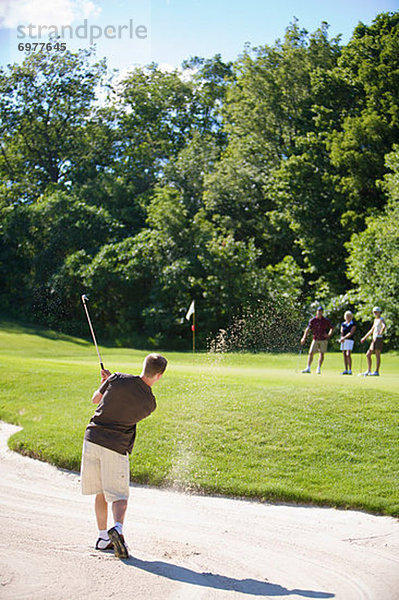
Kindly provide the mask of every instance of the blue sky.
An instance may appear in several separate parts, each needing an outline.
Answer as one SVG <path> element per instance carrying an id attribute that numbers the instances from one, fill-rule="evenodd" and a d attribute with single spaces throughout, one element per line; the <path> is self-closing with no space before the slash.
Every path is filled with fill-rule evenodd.
<path id="1" fill-rule="evenodd" d="M 356 24 L 361 20 L 368 25 L 379 12 L 394 11 L 398 4 L 392 0 L 320 0 L 316 2 L 309 0 L 263 0 L 70 0 L 1 0 L 0 5 L 0 65 L 22 60 L 24 53 L 18 50 L 18 43 L 48 41 L 46 28 L 70 26 L 64 38 L 68 48 L 89 47 L 90 26 L 97 38 L 97 52 L 99 57 L 106 55 L 110 66 L 124 70 L 136 64 L 144 64 L 154 61 L 165 66 L 178 67 L 184 59 L 195 55 L 209 57 L 220 52 L 225 60 L 234 60 L 240 53 L 247 41 L 253 46 L 272 43 L 283 36 L 285 29 L 296 16 L 301 27 L 313 32 L 323 20 L 329 22 L 331 36 L 342 34 L 343 43 L 348 41 Z M 80 25 L 79 40 L 76 32 Z M 42 29 L 39 37 L 39 25 Z"/>

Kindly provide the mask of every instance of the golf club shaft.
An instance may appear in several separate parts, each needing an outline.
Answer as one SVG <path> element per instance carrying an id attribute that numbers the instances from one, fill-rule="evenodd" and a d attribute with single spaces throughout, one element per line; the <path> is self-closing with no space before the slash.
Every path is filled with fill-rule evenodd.
<path id="1" fill-rule="evenodd" d="M 301 357 L 303 349 L 303 345 L 301 345 L 298 355 L 296 369 L 297 372 L 299 370 L 300 366 Z"/>
<path id="2" fill-rule="evenodd" d="M 87 318 L 90 329 L 95 347 L 97 352 L 101 369 L 104 370 L 104 366 L 102 360 L 98 347 L 95 334 L 94 331 L 91 321 L 90 317 L 86 304 L 86 303 L 83 299 L 83 303 Z"/>

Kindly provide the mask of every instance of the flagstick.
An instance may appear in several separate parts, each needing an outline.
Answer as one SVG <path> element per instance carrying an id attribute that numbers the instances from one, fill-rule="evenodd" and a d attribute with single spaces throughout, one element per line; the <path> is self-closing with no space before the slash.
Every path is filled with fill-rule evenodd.
<path id="1" fill-rule="evenodd" d="M 195 353 L 195 312 L 193 312 L 193 353 Z"/>

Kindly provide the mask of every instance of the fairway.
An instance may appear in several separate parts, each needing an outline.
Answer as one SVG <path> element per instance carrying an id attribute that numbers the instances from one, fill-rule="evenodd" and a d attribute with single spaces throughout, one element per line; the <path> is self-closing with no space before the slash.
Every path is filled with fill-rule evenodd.
<path id="1" fill-rule="evenodd" d="M 280 501 L 358 508 L 377 513 L 399 516 L 398 487 L 398 443 L 399 357 L 397 353 L 383 354 L 381 378 L 348 377 L 339 375 L 343 366 L 341 354 L 327 354 L 322 376 L 304 375 L 299 372 L 305 365 L 305 357 L 296 355 L 244 354 L 199 354 L 165 353 L 170 363 L 165 376 L 154 389 L 158 405 L 157 411 L 139 426 L 136 445 L 131 460 L 131 476 L 134 481 L 186 490 Z M 3 384 L 0 405 L 0 419 L 20 425 L 25 429 L 11 439 L 11 446 L 16 450 L 69 469 L 79 470 L 83 432 L 95 408 L 89 403 L 92 392 L 98 385 L 99 372 L 94 348 L 91 343 L 41 330 L 31 330 L 3 322 L 0 334 L 0 367 Z M 105 366 L 111 370 L 139 373 L 145 351 L 100 347 Z M 360 355 L 354 355 L 354 372 L 359 373 Z"/>

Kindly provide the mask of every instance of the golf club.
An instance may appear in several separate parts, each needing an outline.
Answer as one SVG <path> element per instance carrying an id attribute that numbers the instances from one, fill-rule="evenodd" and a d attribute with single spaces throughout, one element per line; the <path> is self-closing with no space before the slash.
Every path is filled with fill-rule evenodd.
<path id="1" fill-rule="evenodd" d="M 303 348 L 303 346 L 301 345 L 298 356 L 297 361 L 296 368 L 296 372 L 298 372 L 300 368 L 300 364 Z"/>
<path id="2" fill-rule="evenodd" d="M 362 375 L 363 373 L 363 352 L 361 352 L 360 355 L 360 370 L 359 375 Z"/>
<path id="3" fill-rule="evenodd" d="M 97 353 L 101 369 L 104 370 L 104 366 L 102 360 L 98 347 L 93 327 L 91 321 L 90 317 L 86 303 L 90 299 L 88 299 L 87 295 L 83 294 L 81 297 L 82 301 L 86 314 L 93 340 Z"/>

